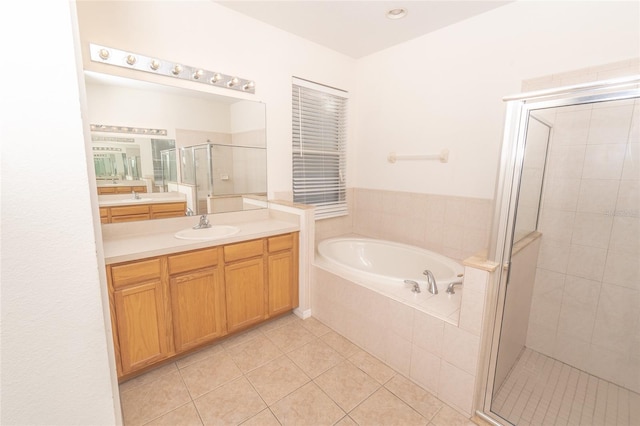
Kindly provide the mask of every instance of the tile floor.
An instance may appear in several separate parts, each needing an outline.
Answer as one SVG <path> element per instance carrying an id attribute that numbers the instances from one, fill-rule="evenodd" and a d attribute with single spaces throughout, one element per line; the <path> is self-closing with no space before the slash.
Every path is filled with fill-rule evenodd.
<path id="1" fill-rule="evenodd" d="M 125 425 L 293 425 L 385 425 L 476 426 L 473 422 L 315 319 L 302 320 L 294 315 L 288 315 L 120 384 L 120 393 Z"/>
<path id="2" fill-rule="evenodd" d="M 532 350 L 526 347 L 497 394 L 492 405 L 492 411 L 519 426 L 539 425 L 626 426 L 640 426 L 640 395 L 636 393 L 594 376 Z"/>

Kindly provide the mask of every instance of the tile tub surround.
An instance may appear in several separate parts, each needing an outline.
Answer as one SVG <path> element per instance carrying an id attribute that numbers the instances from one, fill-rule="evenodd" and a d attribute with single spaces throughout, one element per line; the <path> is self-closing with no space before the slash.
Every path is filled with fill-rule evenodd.
<path id="1" fill-rule="evenodd" d="M 312 315 L 374 356 L 467 416 L 472 415 L 477 365 L 480 348 L 481 329 L 489 272 L 465 266 L 465 282 L 460 311 L 445 320 L 434 317 L 398 301 L 389 298 L 314 265 L 314 280 L 312 280 L 311 301 Z M 440 295 L 446 297 L 443 289 Z"/>
<path id="2" fill-rule="evenodd" d="M 302 320 L 293 315 L 288 315 L 228 339 L 170 363 L 121 384 L 120 389 L 125 425 L 250 425 L 261 426 L 287 424 L 316 425 L 348 425 L 363 424 L 450 426 L 475 426 L 469 419 L 314 318 Z"/>
<path id="3" fill-rule="evenodd" d="M 340 235 L 353 233 L 359 235 L 413 245 L 439 253 L 460 261 L 487 247 L 489 239 L 493 201 L 484 199 L 359 188 L 352 188 L 348 193 L 349 215 L 337 218 L 316 221 L 316 241 Z"/>

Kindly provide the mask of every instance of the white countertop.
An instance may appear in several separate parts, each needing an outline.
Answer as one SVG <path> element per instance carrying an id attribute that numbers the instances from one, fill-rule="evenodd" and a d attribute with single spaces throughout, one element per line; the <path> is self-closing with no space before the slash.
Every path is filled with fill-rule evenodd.
<path id="1" fill-rule="evenodd" d="M 174 234 L 180 230 L 189 228 L 197 223 L 198 217 L 193 217 L 157 220 L 152 222 L 163 222 L 163 229 L 158 231 L 136 234 L 122 234 L 112 231 L 103 232 L 103 245 L 106 264 L 111 264 L 203 248 L 216 246 L 291 232 L 299 231 L 300 227 L 298 223 L 274 219 L 266 217 L 255 220 L 233 222 L 226 220 L 224 224 L 237 226 L 241 232 L 231 236 L 210 240 L 187 240 L 175 238 Z M 120 224 L 103 225 L 112 229 Z M 126 224 L 127 228 L 121 229 L 131 229 L 132 224 Z M 213 226 L 217 224 L 212 220 Z"/>
<path id="2" fill-rule="evenodd" d="M 186 196 L 183 194 L 175 192 L 176 193 L 138 193 L 140 200 L 136 200 L 131 197 L 133 196 L 129 194 L 107 195 L 100 195 L 98 198 L 99 207 L 107 207 L 131 205 L 140 205 L 177 202 L 186 202 Z"/>

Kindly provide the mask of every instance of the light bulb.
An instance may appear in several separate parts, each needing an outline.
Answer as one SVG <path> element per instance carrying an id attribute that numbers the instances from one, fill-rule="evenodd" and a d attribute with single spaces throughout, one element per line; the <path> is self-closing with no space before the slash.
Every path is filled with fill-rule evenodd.
<path id="1" fill-rule="evenodd" d="M 214 73 L 210 80 L 210 83 L 214 84 L 221 80 L 222 78 L 222 76 L 218 73 Z"/>
<path id="2" fill-rule="evenodd" d="M 232 87 L 236 86 L 239 82 L 239 79 L 237 77 L 233 77 L 227 84 L 228 87 Z"/>
<path id="3" fill-rule="evenodd" d="M 204 75 L 204 71 L 201 69 L 199 69 L 195 72 L 194 73 L 192 77 L 195 79 L 198 79 Z"/>
<path id="4" fill-rule="evenodd" d="M 181 65 L 175 65 L 172 70 L 172 74 L 176 75 L 177 76 L 182 70 L 182 69 Z"/>
<path id="5" fill-rule="evenodd" d="M 136 62 L 136 57 L 133 55 L 128 55 L 126 59 L 127 64 L 132 65 L 134 65 Z"/>
<path id="6" fill-rule="evenodd" d="M 110 54 L 110 53 L 107 49 L 103 48 L 99 50 L 99 57 L 104 60 L 106 60 L 109 58 Z"/>
<path id="7" fill-rule="evenodd" d="M 160 62 L 157 60 L 153 59 L 150 63 L 149 65 L 151 69 L 155 71 L 159 69 L 160 65 Z"/>

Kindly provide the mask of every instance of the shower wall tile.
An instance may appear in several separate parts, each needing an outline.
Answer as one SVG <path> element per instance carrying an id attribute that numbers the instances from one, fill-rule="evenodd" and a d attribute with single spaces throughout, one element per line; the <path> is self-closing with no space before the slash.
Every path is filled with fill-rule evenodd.
<path id="1" fill-rule="evenodd" d="M 591 344 L 587 341 L 576 338 L 574 335 L 558 332 L 553 353 L 554 358 L 579 369 L 585 369 L 587 365 L 588 355 Z"/>
<path id="2" fill-rule="evenodd" d="M 569 260 L 569 254 L 568 245 L 559 243 L 552 240 L 548 241 L 544 236 L 544 231 L 538 260 L 538 267 L 544 269 L 555 272 L 566 273 Z"/>
<path id="3" fill-rule="evenodd" d="M 609 243 L 613 221 L 612 216 L 605 216 L 601 214 L 587 213 L 577 213 L 575 217 L 575 222 L 573 228 L 571 243 L 575 245 L 581 245 L 606 249 Z"/>
<path id="4" fill-rule="evenodd" d="M 623 166 L 622 179 L 625 180 L 631 179 L 634 180 L 640 180 L 640 143 L 629 143 L 626 150 L 624 162 Z"/>
<path id="5" fill-rule="evenodd" d="M 585 160 L 586 145 L 562 145 L 558 146 L 552 145 L 551 150 L 552 154 L 549 160 L 548 178 L 563 178 L 567 179 L 576 178 L 581 178 Z"/>
<path id="6" fill-rule="evenodd" d="M 614 106 L 598 108 L 594 108 L 592 112 L 589 128 L 588 144 L 626 144 L 629 134 L 633 109 L 633 101 L 623 101 L 627 103 L 621 106 Z M 614 104 L 620 105 L 620 101 L 613 103 L 603 103 L 602 105 Z"/>
<path id="7" fill-rule="evenodd" d="M 567 274 L 593 280 L 602 280 L 607 250 L 603 248 L 591 247 L 586 246 L 572 245 L 570 249 L 569 261 L 567 268 Z"/>
<path id="8" fill-rule="evenodd" d="M 544 194 L 544 199 L 543 201 L 546 208 L 550 209 L 566 211 L 575 211 L 580 193 L 580 188 L 581 180 L 576 178 L 571 179 L 563 178 L 550 178 L 544 183 L 547 185 L 547 189 Z"/>
<path id="9" fill-rule="evenodd" d="M 559 245 L 568 247 L 571 242 L 576 213 L 573 211 L 563 211 L 544 208 L 540 216 L 539 231 L 543 233 L 547 241 L 555 243 Z"/>
<path id="10" fill-rule="evenodd" d="M 581 182 L 577 207 L 577 212 L 605 214 L 613 212 L 616 206 L 617 200 L 618 189 L 621 182 L 617 180 L 593 179 L 582 179 Z"/>
<path id="11" fill-rule="evenodd" d="M 553 141 L 557 146 L 570 145 L 586 145 L 589 132 L 589 123 L 591 115 L 591 108 L 584 110 L 569 110 L 563 109 L 557 112 L 552 132 Z"/>
<path id="12" fill-rule="evenodd" d="M 613 225 L 609 247 L 610 250 L 617 252 L 622 252 L 624 251 L 640 257 L 640 216 L 631 217 L 617 216 L 613 218 Z"/>
<path id="13" fill-rule="evenodd" d="M 600 144 L 596 145 L 588 145 L 584 157 L 584 169 L 581 176 L 586 179 L 620 179 L 622 173 L 623 165 L 626 153 L 626 144 Z"/>
<path id="14" fill-rule="evenodd" d="M 605 266 L 603 281 L 608 284 L 613 284 L 632 289 L 640 290 L 640 262 L 637 255 L 626 251 L 617 252 L 609 250 Z"/>
<path id="15" fill-rule="evenodd" d="M 617 200 L 615 207 L 616 213 L 622 216 L 640 216 L 640 180 L 622 180 L 620 182 Z"/>

